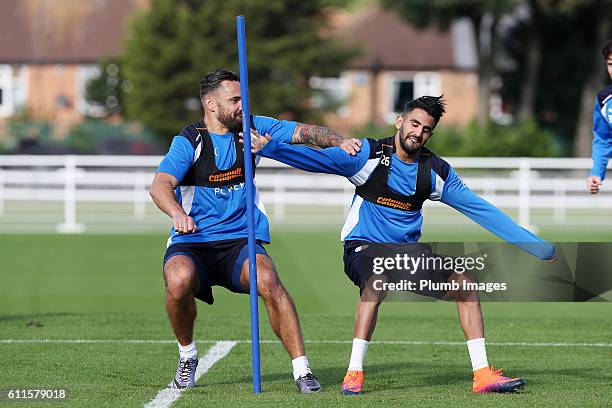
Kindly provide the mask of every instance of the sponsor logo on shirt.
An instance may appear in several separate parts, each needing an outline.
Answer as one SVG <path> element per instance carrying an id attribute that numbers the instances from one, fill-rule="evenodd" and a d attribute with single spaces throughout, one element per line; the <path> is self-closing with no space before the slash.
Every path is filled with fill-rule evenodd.
<path id="1" fill-rule="evenodd" d="M 382 205 L 393 208 L 404 210 L 410 210 L 412 207 L 410 203 L 400 201 L 392 199 L 393 198 L 383 197 L 378 197 L 376 201 L 376 203 Z"/>
<path id="2" fill-rule="evenodd" d="M 220 172 L 216 174 L 213 174 L 209 176 L 209 181 L 211 182 L 228 181 L 237 178 L 241 177 L 243 173 L 242 168 L 237 168 L 237 169 L 230 171 L 224 172 Z"/>
<path id="3" fill-rule="evenodd" d="M 220 187 L 214 188 L 214 194 L 216 195 L 220 195 L 225 196 L 230 194 L 234 191 L 236 191 L 240 190 L 244 188 L 244 183 L 240 183 L 232 186 Z"/>

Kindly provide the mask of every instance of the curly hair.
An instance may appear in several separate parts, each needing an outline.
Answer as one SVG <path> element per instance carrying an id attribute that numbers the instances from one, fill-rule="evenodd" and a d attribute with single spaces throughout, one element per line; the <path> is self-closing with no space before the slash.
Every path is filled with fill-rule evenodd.
<path id="1" fill-rule="evenodd" d="M 404 105 L 403 115 L 416 109 L 422 109 L 435 119 L 436 124 L 439 122 L 440 118 L 444 115 L 445 111 L 446 103 L 443 99 L 443 94 L 438 97 L 430 96 L 423 96 L 408 102 Z"/>

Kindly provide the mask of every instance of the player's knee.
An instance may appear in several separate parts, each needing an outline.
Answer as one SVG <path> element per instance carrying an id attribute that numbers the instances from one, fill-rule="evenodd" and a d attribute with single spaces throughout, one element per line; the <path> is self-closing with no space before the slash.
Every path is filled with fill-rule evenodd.
<path id="1" fill-rule="evenodd" d="M 274 265 L 268 256 L 261 254 L 257 254 L 257 282 L 258 294 L 263 298 L 277 298 L 285 296 L 285 291 L 276 272 Z M 241 277 L 241 283 L 247 288 L 249 283 L 248 264 L 246 261 L 243 267 L 243 274 Z"/>
<path id="2" fill-rule="evenodd" d="M 380 278 L 376 278 L 372 277 L 366 282 L 362 282 L 360 286 L 361 290 L 360 298 L 360 302 L 369 303 L 375 305 L 377 309 L 384 300 L 387 294 L 387 289 L 379 290 L 377 287 L 375 281 L 378 280 L 382 280 L 383 282 L 387 282 L 387 279 L 384 277 Z"/>
<path id="3" fill-rule="evenodd" d="M 364 290 L 362 293 L 358 304 L 360 308 L 366 308 L 374 310 L 377 310 L 383 302 L 387 292 L 383 293 L 374 291 L 368 291 Z"/>
<path id="4" fill-rule="evenodd" d="M 448 294 L 453 301 L 458 302 L 478 302 L 478 295 L 475 289 L 462 289 L 467 288 L 472 284 L 478 282 L 477 278 L 473 275 L 469 273 L 465 273 L 463 274 L 454 274 L 449 278 L 449 282 L 450 281 L 456 282 L 461 289 L 449 291 Z"/>
<path id="5" fill-rule="evenodd" d="M 171 274 L 166 280 L 167 284 L 167 291 L 170 296 L 176 299 L 180 299 L 192 296 L 196 293 L 197 286 L 196 282 L 191 273 L 184 271 L 179 271 Z"/>
<path id="6" fill-rule="evenodd" d="M 275 270 L 273 269 L 264 269 L 258 272 L 257 282 L 258 290 L 259 294 L 264 298 L 279 298 L 285 295 L 285 291 Z"/>
<path id="7" fill-rule="evenodd" d="M 476 277 L 470 273 L 466 272 L 457 276 L 455 279 L 459 284 L 460 288 L 469 287 L 473 284 L 478 283 L 478 281 Z"/>
<path id="8" fill-rule="evenodd" d="M 197 278 L 195 270 L 192 263 L 188 262 L 175 262 L 171 265 L 167 265 L 164 271 L 164 275 L 167 291 L 169 296 L 179 299 L 193 295 L 197 289 Z"/>

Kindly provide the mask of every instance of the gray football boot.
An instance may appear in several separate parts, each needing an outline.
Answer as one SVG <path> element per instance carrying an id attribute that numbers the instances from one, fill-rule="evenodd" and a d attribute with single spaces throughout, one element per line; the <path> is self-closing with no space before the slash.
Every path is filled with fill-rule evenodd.
<path id="1" fill-rule="evenodd" d="M 322 388 L 315 376 L 311 372 L 300 377 L 296 380 L 296 384 L 298 388 L 301 393 L 316 393 L 321 392 Z"/>
<path id="2" fill-rule="evenodd" d="M 195 387 L 195 375 L 198 362 L 198 358 L 180 358 L 174 381 L 173 380 L 172 387 L 174 389 L 180 389 L 191 388 Z"/>

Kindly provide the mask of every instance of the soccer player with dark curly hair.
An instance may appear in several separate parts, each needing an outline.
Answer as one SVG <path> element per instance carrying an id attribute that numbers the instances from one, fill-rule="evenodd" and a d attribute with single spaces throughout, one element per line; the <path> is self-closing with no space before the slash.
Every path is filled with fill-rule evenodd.
<path id="1" fill-rule="evenodd" d="M 345 176 L 355 187 L 355 195 L 341 235 L 344 246 L 344 272 L 354 284 L 360 288 L 360 296 L 356 310 L 353 345 L 348 369 L 340 391 L 346 395 L 363 393 L 364 378 L 363 363 L 369 342 L 374 331 L 379 307 L 385 296 L 369 297 L 368 277 L 361 263 L 362 255 L 373 247 L 391 244 L 414 244 L 420 239 L 423 219 L 422 206 L 425 200 L 440 201 L 454 208 L 506 241 L 545 261 L 555 261 L 555 247 L 516 224 L 512 219 L 488 202 L 475 194 L 464 184 L 450 165 L 425 147 L 445 111 L 445 103 L 441 97 L 424 96 L 407 103 L 402 113 L 396 117 L 396 135 L 383 139 L 366 139 L 357 155 L 351 156 L 336 148 L 317 149 L 304 146 L 295 146 L 279 143 L 268 136 L 252 132 L 254 150 L 260 154 L 303 170 Z M 483 317 L 477 291 L 470 291 L 456 297 L 440 291 L 420 292 L 426 296 L 455 301 L 466 340 L 473 371 L 473 391 L 477 393 L 510 392 L 524 385 L 523 379 L 506 377 L 489 365 L 485 345 Z M 461 273 L 433 271 L 420 271 L 440 283 L 447 282 L 453 273 L 459 280 L 471 278 Z"/>

